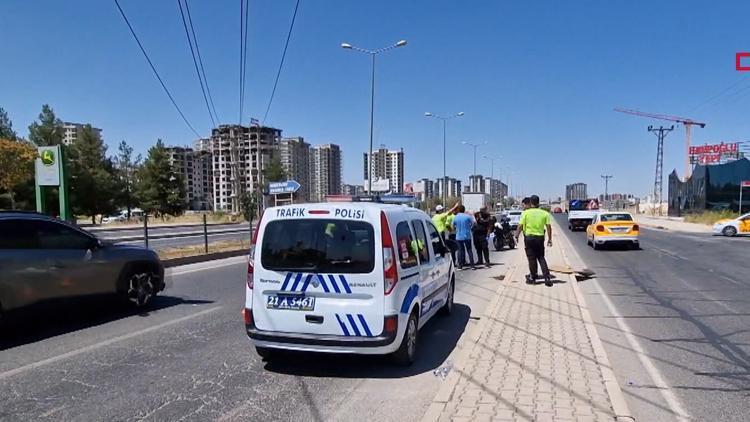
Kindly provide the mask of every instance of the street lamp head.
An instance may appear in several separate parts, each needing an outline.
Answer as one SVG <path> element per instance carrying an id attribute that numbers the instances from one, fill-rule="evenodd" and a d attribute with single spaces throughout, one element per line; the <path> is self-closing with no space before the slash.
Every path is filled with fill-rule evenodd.
<path id="1" fill-rule="evenodd" d="M 459 112 L 455 115 L 458 116 L 459 116 L 459 117 L 464 115 L 464 112 Z"/>
<path id="2" fill-rule="evenodd" d="M 461 144 L 466 145 L 470 143 L 466 141 L 461 141 Z"/>
<path id="3" fill-rule="evenodd" d="M 401 47 L 407 45 L 407 41 L 405 40 L 400 40 L 394 45 L 397 47 Z"/>
<path id="4" fill-rule="evenodd" d="M 426 112 L 423 114 L 427 117 L 431 117 L 434 115 L 430 112 Z"/>
<path id="5" fill-rule="evenodd" d="M 352 45 L 348 43 L 341 43 L 341 47 L 345 49 L 352 49 Z"/>

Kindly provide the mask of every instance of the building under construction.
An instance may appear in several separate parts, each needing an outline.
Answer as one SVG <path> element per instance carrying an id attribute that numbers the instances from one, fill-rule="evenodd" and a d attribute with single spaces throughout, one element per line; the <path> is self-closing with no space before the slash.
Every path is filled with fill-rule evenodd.
<path id="1" fill-rule="evenodd" d="M 241 192 L 252 191 L 261 192 L 265 182 L 263 172 L 270 164 L 273 157 L 278 151 L 277 147 L 281 138 L 281 130 L 269 127 L 230 125 L 222 125 L 213 129 L 211 137 L 201 139 L 196 142 L 196 149 L 210 152 L 213 160 L 213 210 L 237 213 L 241 211 L 240 198 Z"/>

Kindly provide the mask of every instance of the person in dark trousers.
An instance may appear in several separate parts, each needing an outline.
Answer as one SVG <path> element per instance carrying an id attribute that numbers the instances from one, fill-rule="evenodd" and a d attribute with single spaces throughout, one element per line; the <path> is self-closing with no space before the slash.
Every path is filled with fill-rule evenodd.
<path id="1" fill-rule="evenodd" d="M 487 211 L 486 207 L 482 207 L 479 212 L 475 213 L 475 219 L 476 223 L 472 229 L 473 240 L 474 246 L 477 252 L 477 264 L 481 265 L 484 263 L 486 267 L 490 267 L 489 248 L 487 237 L 489 234 L 493 225 L 491 216 Z"/>
<path id="2" fill-rule="evenodd" d="M 474 225 L 474 221 L 473 217 L 465 212 L 465 207 L 460 205 L 455 216 L 452 221 L 452 225 L 455 231 L 456 241 L 458 244 L 458 269 L 462 269 L 466 264 L 466 255 L 468 254 L 470 267 L 471 266 L 472 270 L 476 269 L 474 262 L 472 246 L 472 226 Z"/>
<path id="3" fill-rule="evenodd" d="M 542 274 L 545 281 L 545 285 L 550 287 L 553 285 L 547 263 L 544 255 L 545 251 L 544 239 L 546 231 L 548 238 L 547 246 L 552 247 L 552 241 L 551 218 L 548 212 L 539 208 L 539 198 L 536 194 L 529 198 L 529 203 L 528 208 L 523 211 L 515 236 L 517 242 L 522 232 L 524 233 L 525 248 L 528 261 L 530 274 L 526 276 L 526 280 L 527 284 L 534 284 L 538 276 L 538 267 L 541 267 Z"/>

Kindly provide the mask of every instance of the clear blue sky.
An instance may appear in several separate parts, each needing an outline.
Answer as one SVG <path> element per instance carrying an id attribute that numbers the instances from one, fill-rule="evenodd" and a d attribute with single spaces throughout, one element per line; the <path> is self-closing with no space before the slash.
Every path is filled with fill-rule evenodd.
<path id="1" fill-rule="evenodd" d="M 652 190 L 655 156 L 655 137 L 646 132 L 646 125 L 660 123 L 611 111 L 616 106 L 689 117 L 709 123 L 705 129 L 695 129 L 694 143 L 746 139 L 750 131 L 750 83 L 734 70 L 734 52 L 750 50 L 746 29 L 750 2 L 652 1 L 364 1 L 302 0 L 279 88 L 267 123 L 282 129 L 285 136 L 303 136 L 313 144 L 335 142 L 344 150 L 344 178 L 346 183 L 361 183 L 362 153 L 367 149 L 369 120 L 369 58 L 338 47 L 341 41 L 375 49 L 403 38 L 410 44 L 378 58 L 375 143 L 406 150 L 406 180 L 442 175 L 441 123 L 423 117 L 425 110 L 443 114 L 464 110 L 467 115 L 449 126 L 449 175 L 465 179 L 472 171 L 471 149 L 460 144 L 460 140 L 487 141 L 489 145 L 478 153 L 505 157 L 501 164 L 512 167 L 523 194 L 563 195 L 566 182 L 587 181 L 591 193 L 603 192 L 602 173 L 613 174 L 609 191 L 645 194 Z M 50 1 L 7 0 L 0 3 L 0 106 L 8 111 L 17 131 L 25 136 L 43 103 L 49 103 L 63 120 L 89 122 L 101 128 L 112 152 L 123 138 L 143 153 L 159 137 L 169 144 L 192 144 L 194 137 L 165 97 L 111 0 Z M 124 8 L 161 75 L 200 134 L 208 134 L 211 126 L 195 75 L 176 1 L 120 0 Z M 190 5 L 212 93 L 222 122 L 234 123 L 238 119 L 239 1 L 191 0 Z M 295 0 L 251 0 L 246 115 L 261 118 L 267 104 Z M 665 176 L 675 167 L 682 173 L 684 131 L 681 126 L 666 138 Z M 697 109 L 700 104 L 740 80 L 728 93 Z M 489 161 L 479 159 L 479 173 L 489 174 Z"/>

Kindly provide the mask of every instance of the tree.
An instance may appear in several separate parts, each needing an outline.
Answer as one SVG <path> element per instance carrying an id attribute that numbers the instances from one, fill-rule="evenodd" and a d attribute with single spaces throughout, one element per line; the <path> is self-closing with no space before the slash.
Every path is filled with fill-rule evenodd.
<path id="1" fill-rule="evenodd" d="M 12 126 L 12 122 L 9 117 L 6 111 L 0 106 L 0 139 L 4 139 L 14 141 L 17 139 L 17 135 Z"/>
<path id="2" fill-rule="evenodd" d="M 240 204 L 243 215 L 246 221 L 252 224 L 252 221 L 257 217 L 258 205 L 258 195 L 256 191 L 251 192 L 245 191 L 240 196 Z"/>
<path id="3" fill-rule="evenodd" d="M 36 149 L 27 143 L 6 139 L 0 139 L 0 187 L 9 194 L 11 209 L 15 209 L 14 189 L 19 185 L 33 178 L 34 170 L 34 163 L 36 156 Z"/>
<path id="4" fill-rule="evenodd" d="M 41 112 L 38 117 L 39 122 L 33 122 L 29 127 L 29 140 L 38 146 L 52 146 L 62 144 L 64 134 L 62 121 L 56 117 L 52 108 L 48 104 L 43 104 Z"/>
<path id="5" fill-rule="evenodd" d="M 138 174 L 138 187 L 137 191 L 144 211 L 153 213 L 157 216 L 182 214 L 186 207 L 186 191 L 185 184 L 182 178 L 175 170 L 170 162 L 167 151 L 162 141 L 158 139 L 156 145 L 150 148 L 146 159 Z"/>
<path id="6" fill-rule="evenodd" d="M 277 182 L 286 180 L 287 176 L 279 157 L 278 156 L 274 156 L 268 166 L 264 171 L 264 175 L 267 182 Z"/>
<path id="7" fill-rule="evenodd" d="M 133 148 L 123 140 L 118 147 L 118 153 L 115 162 L 118 181 L 118 192 L 117 203 L 125 206 L 127 210 L 127 218 L 130 219 L 131 215 L 131 211 L 136 202 L 135 187 L 136 189 L 136 175 L 141 164 L 142 158 L 140 154 L 133 158 Z"/>
<path id="8" fill-rule="evenodd" d="M 96 215 L 115 212 L 116 182 L 114 166 L 111 159 L 106 157 L 106 147 L 98 134 L 90 125 L 85 125 L 75 143 L 66 149 L 70 172 L 71 189 L 71 202 L 74 213 L 90 215 L 94 224 L 96 223 Z"/>

